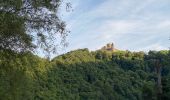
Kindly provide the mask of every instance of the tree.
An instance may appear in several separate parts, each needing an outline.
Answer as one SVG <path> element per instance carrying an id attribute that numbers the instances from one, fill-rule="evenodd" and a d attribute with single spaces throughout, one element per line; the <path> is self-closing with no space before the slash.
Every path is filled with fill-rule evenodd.
<path id="1" fill-rule="evenodd" d="M 66 30 L 66 26 L 65 22 L 60 19 L 58 13 L 59 8 L 62 2 L 62 0 L 0 0 L 0 50 L 4 50 L 8 49 L 17 52 L 32 51 L 38 48 L 42 49 L 44 51 L 49 54 L 51 52 L 55 53 L 57 45 L 60 43 L 65 47 L 67 43 L 65 41 L 68 31 Z M 65 5 L 70 7 L 70 4 Z M 61 38 L 56 38 L 59 37 Z"/>

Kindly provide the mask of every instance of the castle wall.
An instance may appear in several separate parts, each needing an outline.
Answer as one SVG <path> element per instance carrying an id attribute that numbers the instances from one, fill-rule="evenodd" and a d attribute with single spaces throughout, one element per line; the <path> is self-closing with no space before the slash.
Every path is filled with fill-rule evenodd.
<path id="1" fill-rule="evenodd" d="M 115 51 L 117 49 L 114 48 L 114 44 L 113 43 L 110 43 L 106 44 L 106 46 L 102 47 L 102 50 Z"/>

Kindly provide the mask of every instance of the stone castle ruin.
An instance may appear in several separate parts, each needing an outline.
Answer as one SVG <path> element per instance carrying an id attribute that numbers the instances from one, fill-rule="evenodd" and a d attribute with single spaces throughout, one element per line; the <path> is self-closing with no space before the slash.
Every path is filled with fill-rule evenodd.
<path id="1" fill-rule="evenodd" d="M 110 51 L 115 51 L 119 50 L 115 48 L 113 43 L 110 43 L 106 44 L 106 46 L 102 47 L 101 50 Z"/>

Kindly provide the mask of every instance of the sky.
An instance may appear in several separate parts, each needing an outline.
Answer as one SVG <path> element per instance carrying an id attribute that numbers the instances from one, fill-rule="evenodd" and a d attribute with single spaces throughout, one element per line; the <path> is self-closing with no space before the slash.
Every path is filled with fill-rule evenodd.
<path id="1" fill-rule="evenodd" d="M 112 42 L 114 43 L 116 48 L 121 50 L 140 51 L 159 50 L 166 49 L 170 46 L 170 42 L 168 39 L 170 36 L 170 0 L 70 0 L 66 0 L 66 2 L 71 2 L 73 11 L 69 12 L 64 11 L 64 10 L 60 13 L 63 20 L 66 21 L 67 29 L 71 31 L 68 35 L 67 40 L 69 44 L 67 48 L 63 49 L 62 53 L 77 49 L 83 48 L 87 48 L 90 50 L 95 50 L 99 49 L 106 44 Z"/>

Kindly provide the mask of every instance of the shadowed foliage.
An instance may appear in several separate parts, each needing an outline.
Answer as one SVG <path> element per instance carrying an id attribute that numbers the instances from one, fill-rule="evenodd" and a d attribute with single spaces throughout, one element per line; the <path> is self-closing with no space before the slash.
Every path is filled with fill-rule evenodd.
<path id="1" fill-rule="evenodd" d="M 0 92 L 0 99 L 3 100 L 67 100 L 129 100 L 157 100 L 161 99 L 165 100 L 169 100 L 170 87 L 169 85 L 170 69 L 169 56 L 168 51 L 158 51 L 160 52 L 151 51 L 147 54 L 140 52 L 132 52 L 126 51 L 114 52 L 114 53 L 98 51 L 92 52 L 88 51 L 88 49 L 79 49 L 81 50 L 72 51 L 65 54 L 57 57 L 50 61 L 38 57 L 28 52 L 16 54 L 17 53 L 11 53 L 11 51 L 1 52 L 0 63 Z M 157 94 L 157 76 L 155 71 L 155 67 L 153 66 L 155 57 L 161 57 L 162 61 L 162 80 L 163 92 L 160 99 Z"/>

